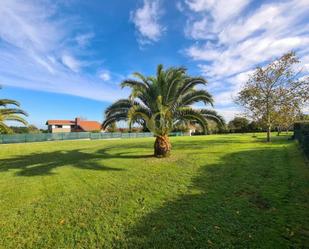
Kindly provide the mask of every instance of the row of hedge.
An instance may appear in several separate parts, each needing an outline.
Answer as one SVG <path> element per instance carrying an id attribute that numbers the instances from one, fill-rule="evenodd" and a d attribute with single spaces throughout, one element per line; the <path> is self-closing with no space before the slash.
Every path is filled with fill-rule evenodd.
<path id="1" fill-rule="evenodd" d="M 294 124 L 294 139 L 298 140 L 307 157 L 309 158 L 309 122 L 307 121 L 305 122 L 298 122 Z"/>

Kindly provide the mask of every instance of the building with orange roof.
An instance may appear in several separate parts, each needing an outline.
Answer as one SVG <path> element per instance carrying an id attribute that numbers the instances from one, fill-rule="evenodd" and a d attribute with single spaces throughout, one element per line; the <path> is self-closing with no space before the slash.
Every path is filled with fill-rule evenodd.
<path id="1" fill-rule="evenodd" d="M 79 118 L 75 118 L 75 120 L 47 120 L 46 124 L 48 127 L 48 131 L 52 133 L 65 132 L 85 132 L 102 131 L 102 127 L 100 122 L 95 121 L 89 121 L 83 120 Z"/>

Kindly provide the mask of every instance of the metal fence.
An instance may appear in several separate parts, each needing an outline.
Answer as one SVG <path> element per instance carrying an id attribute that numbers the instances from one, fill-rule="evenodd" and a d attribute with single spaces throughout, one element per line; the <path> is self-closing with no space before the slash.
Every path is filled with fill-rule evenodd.
<path id="1" fill-rule="evenodd" d="M 102 133 L 80 132 L 72 132 L 68 133 L 50 133 L 28 134 L 18 134 L 0 135 L 0 144 L 18 143 L 37 142 L 49 141 L 70 140 L 81 140 L 85 139 L 90 140 L 105 139 L 138 138 L 147 137 L 151 137 L 154 135 L 150 132 L 138 133 Z M 183 136 L 183 133 L 180 132 L 170 133 L 170 136 Z"/>

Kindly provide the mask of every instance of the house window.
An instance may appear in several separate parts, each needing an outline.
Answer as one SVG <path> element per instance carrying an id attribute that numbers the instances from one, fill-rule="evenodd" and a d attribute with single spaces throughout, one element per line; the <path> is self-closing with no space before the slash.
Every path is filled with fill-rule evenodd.
<path id="1" fill-rule="evenodd" d="M 62 128 L 62 125 L 56 125 L 56 128 Z"/>

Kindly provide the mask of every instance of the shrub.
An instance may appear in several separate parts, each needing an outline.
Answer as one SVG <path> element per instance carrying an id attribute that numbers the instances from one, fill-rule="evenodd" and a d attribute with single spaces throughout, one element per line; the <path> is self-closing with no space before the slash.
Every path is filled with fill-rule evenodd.
<path id="1" fill-rule="evenodd" d="M 303 121 L 305 122 L 298 122 L 294 124 L 294 133 L 293 138 L 299 141 L 300 144 L 304 151 L 304 152 L 309 159 L 309 122 L 307 121 Z"/>
<path id="2" fill-rule="evenodd" d="M 306 135 L 306 137 L 305 135 L 302 143 L 302 146 L 307 157 L 309 158 L 309 135 Z"/>

